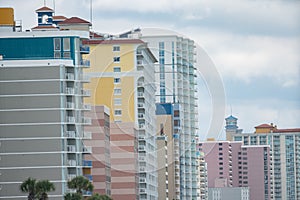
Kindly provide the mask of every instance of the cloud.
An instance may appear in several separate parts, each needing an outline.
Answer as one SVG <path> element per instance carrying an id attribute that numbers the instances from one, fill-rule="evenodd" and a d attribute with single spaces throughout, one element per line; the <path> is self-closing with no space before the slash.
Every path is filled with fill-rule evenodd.
<path id="1" fill-rule="evenodd" d="M 286 37 L 268 36 L 254 35 L 250 36 L 240 35 L 228 32 L 224 32 L 208 29 L 199 29 L 191 28 L 185 31 L 190 32 L 195 41 L 200 41 L 200 46 L 206 50 L 213 60 L 222 76 L 226 78 L 231 78 L 250 83 L 252 79 L 256 78 L 265 77 L 272 78 L 281 85 L 287 87 L 296 86 L 300 84 L 300 58 L 299 54 L 300 50 L 300 37 Z"/>

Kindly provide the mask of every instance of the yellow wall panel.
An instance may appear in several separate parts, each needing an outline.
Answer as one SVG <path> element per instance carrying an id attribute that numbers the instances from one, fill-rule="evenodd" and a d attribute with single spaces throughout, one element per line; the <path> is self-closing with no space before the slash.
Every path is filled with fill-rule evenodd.
<path id="1" fill-rule="evenodd" d="M 13 26 L 14 24 L 14 12 L 13 8 L 0 8 L 0 27 L 1 25 L 4 26 L 2 25 L 9 26 Z"/>

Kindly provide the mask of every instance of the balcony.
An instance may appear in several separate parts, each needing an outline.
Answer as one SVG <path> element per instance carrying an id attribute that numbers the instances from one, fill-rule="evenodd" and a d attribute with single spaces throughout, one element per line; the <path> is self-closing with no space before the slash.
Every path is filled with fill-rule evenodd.
<path id="1" fill-rule="evenodd" d="M 139 183 L 146 183 L 146 178 L 139 178 Z"/>
<path id="2" fill-rule="evenodd" d="M 146 194 L 146 189 L 144 188 L 140 188 L 139 191 L 140 194 Z"/>
<path id="3" fill-rule="evenodd" d="M 145 124 L 144 123 L 140 123 L 138 127 L 139 129 L 144 130 L 145 128 Z"/>
<path id="4" fill-rule="evenodd" d="M 83 117 L 81 121 L 81 123 L 85 124 L 86 125 L 91 125 L 92 123 L 92 119 L 87 117 Z"/>
<path id="5" fill-rule="evenodd" d="M 80 45 L 80 53 L 83 54 L 89 54 L 90 52 L 90 47 L 86 45 Z"/>
<path id="6" fill-rule="evenodd" d="M 71 102 L 66 102 L 66 108 L 73 109 L 75 108 L 75 103 Z"/>
<path id="7" fill-rule="evenodd" d="M 80 62 L 80 66 L 84 68 L 89 68 L 90 66 L 90 61 L 88 60 L 82 59 Z"/>
<path id="8" fill-rule="evenodd" d="M 90 132 L 84 131 L 83 135 L 83 139 L 88 139 L 86 140 L 91 139 L 92 139 L 92 132 Z"/>
<path id="9" fill-rule="evenodd" d="M 140 173 L 146 172 L 146 168 L 144 167 L 140 167 L 139 170 Z"/>
<path id="10" fill-rule="evenodd" d="M 68 116 L 66 120 L 68 123 L 75 123 L 75 117 L 69 116 Z"/>
<path id="11" fill-rule="evenodd" d="M 138 116 L 139 119 L 142 119 L 146 116 L 142 113 L 139 113 Z"/>
<path id="12" fill-rule="evenodd" d="M 144 82 L 138 82 L 137 85 L 139 87 L 144 87 Z"/>
<path id="13" fill-rule="evenodd" d="M 92 196 L 92 192 L 90 191 L 83 191 L 83 196 Z"/>
<path id="14" fill-rule="evenodd" d="M 139 145 L 138 150 L 141 151 L 146 151 L 145 145 Z"/>
<path id="15" fill-rule="evenodd" d="M 144 92 L 138 92 L 138 97 L 144 97 Z"/>
<path id="16" fill-rule="evenodd" d="M 66 131 L 65 133 L 65 137 L 70 138 L 75 138 L 76 136 L 76 132 L 74 131 Z"/>
<path id="17" fill-rule="evenodd" d="M 145 109 L 145 103 L 138 103 L 138 108 L 142 108 Z"/>
<path id="18" fill-rule="evenodd" d="M 68 87 L 67 87 L 65 91 L 66 94 L 73 95 L 75 94 L 75 92 L 74 88 Z"/>
<path id="19" fill-rule="evenodd" d="M 92 166 L 92 161 L 90 160 L 83 160 L 82 165 L 83 167 L 87 168 L 91 168 Z"/>
<path id="20" fill-rule="evenodd" d="M 83 104 L 82 106 L 83 110 L 91 110 L 91 105 L 89 104 Z"/>
<path id="21" fill-rule="evenodd" d="M 92 152 L 92 147 L 83 147 L 82 152 L 86 154 L 91 154 Z"/>
<path id="22" fill-rule="evenodd" d="M 75 167 L 77 165 L 76 160 L 68 160 L 68 164 L 67 162 L 68 166 L 72 166 Z"/>
<path id="23" fill-rule="evenodd" d="M 85 89 L 81 91 L 81 95 L 84 96 L 88 97 L 91 96 L 91 90 L 85 90 Z"/>
<path id="24" fill-rule="evenodd" d="M 75 78 L 74 74 L 72 73 L 66 73 L 65 75 L 65 79 L 68 80 L 74 80 Z"/>
<path id="25" fill-rule="evenodd" d="M 76 152 L 76 146 L 74 145 L 67 145 L 67 152 L 71 153 L 72 152 Z"/>
<path id="26" fill-rule="evenodd" d="M 76 174 L 68 174 L 67 179 L 68 177 L 69 182 L 71 180 L 77 176 Z"/>

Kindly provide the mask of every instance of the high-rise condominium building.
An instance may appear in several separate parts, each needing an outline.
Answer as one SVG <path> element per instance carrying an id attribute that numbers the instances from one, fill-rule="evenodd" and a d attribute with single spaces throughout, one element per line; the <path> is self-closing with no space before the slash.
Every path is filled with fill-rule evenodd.
<path id="1" fill-rule="evenodd" d="M 194 41 L 173 32 L 161 30 L 147 29 L 137 29 L 132 32 L 121 34 L 120 37 L 139 38 L 146 42 L 158 61 L 155 65 L 155 78 L 157 90 L 155 94 L 157 103 L 177 103 L 180 107 L 180 114 L 179 124 L 180 128 L 173 131 L 179 136 L 180 172 L 180 199 L 197 199 L 197 166 L 196 162 L 197 158 L 196 153 L 196 145 L 195 140 L 197 128 L 197 116 L 198 110 L 197 106 L 196 71 L 195 60 L 196 54 L 196 47 Z"/>
<path id="2" fill-rule="evenodd" d="M 94 187 L 93 192 L 101 194 L 111 195 L 111 175 L 110 152 L 110 110 L 105 106 L 93 106 L 86 104 L 92 109 L 84 114 L 91 119 L 93 123 L 89 126 L 85 127 L 84 132 L 84 144 L 92 150 L 92 153 L 85 155 L 83 164 L 84 162 L 83 174 L 92 182 Z"/>
<path id="3" fill-rule="evenodd" d="M 199 151 L 203 152 L 204 159 L 207 164 L 208 188 L 222 188 L 231 187 L 236 188 L 241 187 L 243 188 L 248 187 L 249 189 L 249 199 L 253 200 L 260 199 L 268 200 L 272 199 L 272 195 L 271 191 L 272 185 L 272 169 L 270 166 L 271 161 L 270 152 L 270 147 L 267 145 L 243 146 L 241 142 L 217 141 L 211 141 L 207 142 L 199 142 Z M 217 193 L 221 192 L 221 190 L 213 190 Z M 231 199 L 235 199 L 233 195 Z M 244 192 L 244 189 L 240 190 Z M 242 195 L 248 196 L 248 195 L 244 194 Z"/>
<path id="4" fill-rule="evenodd" d="M 102 104 L 108 107 L 111 111 L 110 116 L 111 123 L 110 127 L 111 155 L 111 194 L 113 199 L 120 199 L 124 200 L 129 199 L 158 199 L 157 186 L 156 137 L 155 116 L 155 101 L 154 68 L 153 64 L 156 60 L 143 41 L 134 39 L 113 40 L 90 40 L 88 43 L 91 49 L 91 54 L 88 56 L 91 61 L 91 68 L 85 71 L 87 75 L 91 78 L 91 82 L 86 86 L 93 91 L 91 97 L 86 102 L 96 106 Z"/>
<path id="5" fill-rule="evenodd" d="M 179 141 L 179 137 L 178 133 L 174 133 L 174 129 L 175 130 L 180 128 L 179 123 L 180 119 L 179 112 L 179 105 L 170 103 L 156 103 L 156 122 L 158 142 L 157 150 L 158 154 L 158 173 L 162 175 L 159 176 L 159 181 L 158 185 L 160 198 L 163 199 L 160 194 L 164 194 L 170 199 L 180 199 L 180 168 Z M 163 166 L 165 155 L 167 158 L 166 162 L 167 166 Z M 167 173 L 164 177 L 162 174 L 166 171 Z M 168 152 L 165 153 L 165 147 Z M 164 184 L 167 190 L 164 190 Z M 164 142 L 165 142 L 166 146 L 163 146 Z"/>
<path id="6" fill-rule="evenodd" d="M 241 141 L 245 145 L 249 146 L 254 145 L 270 145 L 272 159 L 270 164 L 273 172 L 271 193 L 274 195 L 274 199 L 291 199 L 295 200 L 300 198 L 300 128 L 286 129 L 278 129 L 276 125 L 263 124 L 255 127 L 255 133 L 237 133 L 232 135 L 234 141 Z"/>
<path id="7" fill-rule="evenodd" d="M 13 28 L 0 28 L 0 138 L 0 199 L 25 199 L 28 194 L 20 192 L 20 184 L 29 177 L 39 179 L 47 179 L 55 184 L 56 190 L 49 194 L 50 199 L 62 200 L 65 193 L 68 192 L 67 183 L 69 179 L 82 174 L 83 158 L 83 153 L 88 153 L 88 149 L 84 147 L 82 139 L 85 124 L 90 124 L 91 120 L 83 116 L 86 109 L 83 103 L 84 97 L 88 96 L 89 92 L 83 89 L 82 74 L 82 69 L 89 66 L 89 61 L 82 59 L 82 54 L 89 54 L 89 48 L 82 45 L 82 40 L 89 38 L 89 32 L 57 31 L 45 31 L 51 24 L 52 12 L 44 12 L 42 8 L 37 14 L 44 16 L 38 20 L 40 28 L 44 27 L 44 31 L 28 32 L 12 32 Z M 46 18 L 50 20 L 41 20 Z"/>

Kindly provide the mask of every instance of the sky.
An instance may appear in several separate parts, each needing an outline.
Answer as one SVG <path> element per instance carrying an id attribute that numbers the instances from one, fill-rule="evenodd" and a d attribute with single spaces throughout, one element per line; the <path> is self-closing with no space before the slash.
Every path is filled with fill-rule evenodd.
<path id="1" fill-rule="evenodd" d="M 195 41 L 197 48 L 201 52 L 197 57 L 197 63 L 199 70 L 199 130 L 200 138 L 212 137 L 223 139 L 225 122 L 223 119 L 231 114 L 238 118 L 238 126 L 246 132 L 254 132 L 254 127 L 263 123 L 274 123 L 280 128 L 293 128 L 300 127 L 300 1 L 294 0 L 231 0 L 227 1 L 215 0 L 162 0 L 153 2 L 148 0 L 47 0 L 46 6 L 53 8 L 56 14 L 71 17 L 76 16 L 92 22 L 94 31 L 102 33 L 117 34 L 136 28 L 157 28 L 170 30 L 181 34 Z M 28 0 L 25 5 L 23 0 L 0 0 L 0 7 L 13 7 L 15 11 L 15 20 L 22 20 L 23 30 L 29 29 L 37 25 L 37 18 L 35 10 L 45 5 L 43 0 Z M 210 127 L 218 127 L 218 129 L 210 129 Z"/>

